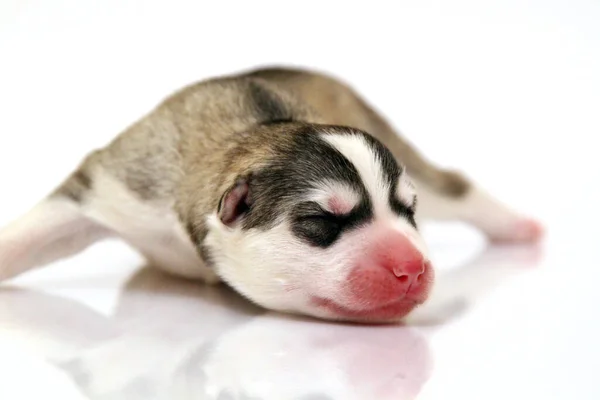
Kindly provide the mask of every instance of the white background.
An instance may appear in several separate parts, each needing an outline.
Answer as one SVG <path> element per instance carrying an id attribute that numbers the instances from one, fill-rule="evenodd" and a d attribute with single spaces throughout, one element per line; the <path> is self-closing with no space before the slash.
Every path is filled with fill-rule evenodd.
<path id="1" fill-rule="evenodd" d="M 211 355 L 196 366 L 210 376 L 207 381 L 195 382 L 193 373 L 185 393 L 170 388 L 177 375 L 165 366 L 165 359 L 191 353 L 193 337 L 203 338 L 232 308 L 197 313 L 207 305 L 203 294 L 166 304 L 163 314 L 185 310 L 199 319 L 184 341 L 163 339 L 163 332 L 185 331 L 188 318 L 171 321 L 159 330 L 163 313 L 138 320 L 139 312 L 121 320 L 114 315 L 124 301 L 119 289 L 142 260 L 118 242 L 102 244 L 76 258 L 28 275 L 14 283 L 37 289 L 29 295 L 0 291 L 0 399 L 22 399 L 55 396 L 62 399 L 101 398 L 226 398 L 221 389 L 259 399 L 315 398 L 356 399 L 600 399 L 599 290 L 600 267 L 598 214 L 600 169 L 596 139 L 600 130 L 600 2 L 591 0 L 417 1 L 384 2 L 182 1 L 65 1 L 3 0 L 0 6 L 0 225 L 20 215 L 52 189 L 89 150 L 103 145 L 174 90 L 193 81 L 262 65 L 278 64 L 314 67 L 338 75 L 358 89 L 430 158 L 443 165 L 457 167 L 510 204 L 543 220 L 549 235 L 538 255 L 534 249 L 488 250 L 468 268 L 463 264 L 485 245 L 477 234 L 460 226 L 431 226 L 425 231 L 440 269 L 462 271 L 459 297 L 470 306 L 460 316 L 434 326 L 360 331 L 359 340 L 339 326 L 329 328 L 341 342 L 348 334 L 348 349 L 320 348 L 307 338 L 322 338 L 324 323 L 300 327 L 279 317 L 264 317 L 231 331 L 226 323 L 210 343 Z M 57 360 L 85 360 L 71 370 L 87 371 L 87 390 L 75 384 L 77 379 L 55 366 Z M 391 352 L 402 350 L 400 362 L 366 345 L 381 342 Z M 130 392 L 124 389 L 137 375 L 148 376 Z M 275 354 L 288 354 L 286 376 Z M 161 302 L 133 296 L 134 301 L 149 302 L 144 311 Z M 161 386 L 142 396 L 143 387 Z"/>

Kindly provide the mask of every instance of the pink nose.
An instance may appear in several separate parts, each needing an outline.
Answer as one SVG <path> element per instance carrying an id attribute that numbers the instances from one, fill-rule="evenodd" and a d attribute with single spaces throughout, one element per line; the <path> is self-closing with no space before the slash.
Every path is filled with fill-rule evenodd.
<path id="1" fill-rule="evenodd" d="M 386 233 L 374 239 L 365 250 L 363 261 L 350 271 L 347 287 L 350 295 L 356 303 L 357 307 L 388 305 L 394 302 L 408 300 L 417 303 L 422 303 L 427 297 L 433 278 L 433 272 L 430 264 L 425 257 L 408 238 L 399 232 Z"/>
<path id="2" fill-rule="evenodd" d="M 409 288 L 414 289 L 419 283 L 422 278 L 425 271 L 425 265 L 426 261 L 423 256 L 410 241 L 403 237 L 395 238 L 393 251 L 381 252 L 377 260 L 379 265 L 393 273 L 396 277 L 401 287 L 404 287 L 407 292 Z"/>

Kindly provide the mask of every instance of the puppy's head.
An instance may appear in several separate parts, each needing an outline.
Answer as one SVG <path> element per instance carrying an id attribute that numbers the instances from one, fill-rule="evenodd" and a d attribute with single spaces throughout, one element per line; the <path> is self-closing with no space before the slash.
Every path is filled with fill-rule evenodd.
<path id="1" fill-rule="evenodd" d="M 426 299 L 433 280 L 433 273 L 424 244 L 418 232 L 414 218 L 416 196 L 409 178 L 386 147 L 366 133 L 351 128 L 321 125 L 284 124 L 270 129 L 280 130 L 267 135 L 263 131 L 254 135 L 255 140 L 263 135 L 272 139 L 257 162 L 248 162 L 223 192 L 217 209 L 208 219 L 209 231 L 204 244 L 210 255 L 217 273 L 234 288 L 253 301 L 269 309 L 301 313 L 323 318 L 359 321 L 394 321 L 403 317 Z"/>

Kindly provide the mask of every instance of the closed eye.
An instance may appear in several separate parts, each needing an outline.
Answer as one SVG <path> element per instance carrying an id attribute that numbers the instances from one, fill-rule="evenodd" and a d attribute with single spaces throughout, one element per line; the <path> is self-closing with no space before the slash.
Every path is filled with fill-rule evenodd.
<path id="1" fill-rule="evenodd" d="M 320 215 L 307 215 L 297 218 L 293 223 L 293 231 L 299 236 L 307 240 L 312 244 L 319 247 L 326 247 L 332 244 L 337 239 L 344 225 L 339 222 L 335 216 L 322 214 Z"/>
<path id="2" fill-rule="evenodd" d="M 312 245 L 325 248 L 334 243 L 343 231 L 359 225 L 367 221 L 372 215 L 369 204 L 365 203 L 360 205 L 347 214 L 335 214 L 323 209 L 317 202 L 307 202 L 298 204 L 292 215 L 292 230 L 297 236 L 306 240 Z"/>
<path id="3" fill-rule="evenodd" d="M 411 199 L 407 198 L 401 198 L 397 200 L 402 203 L 409 210 L 414 213 L 416 211 L 417 201 L 417 197 L 416 195 L 412 195 Z"/>
<path id="4" fill-rule="evenodd" d="M 415 214 L 416 208 L 416 199 L 410 206 L 406 205 L 403 201 L 401 201 L 394 196 L 390 197 L 390 204 L 392 209 L 396 214 L 405 218 L 412 225 L 416 228 Z"/>

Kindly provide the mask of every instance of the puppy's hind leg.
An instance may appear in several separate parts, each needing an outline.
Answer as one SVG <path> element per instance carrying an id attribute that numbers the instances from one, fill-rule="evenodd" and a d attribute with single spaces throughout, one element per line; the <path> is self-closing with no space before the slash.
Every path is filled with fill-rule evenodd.
<path id="1" fill-rule="evenodd" d="M 474 183 L 453 172 L 445 171 L 439 171 L 436 177 L 436 183 L 432 184 L 422 179 L 415 179 L 418 196 L 417 219 L 448 220 L 463 221 L 479 229 L 493 242 L 524 243 L 539 241 L 543 233 L 543 227 L 535 220 L 520 214 L 492 196 Z M 459 187 L 461 190 L 452 190 Z"/>
<path id="2" fill-rule="evenodd" d="M 427 219 L 464 221 L 479 229 L 491 240 L 497 242 L 535 242 L 542 236 L 542 226 L 534 220 L 519 214 L 489 194 L 477 185 L 456 172 L 439 168 L 428 160 L 407 141 L 397 134 L 384 119 L 366 105 L 363 106 L 367 116 L 365 128 L 386 145 L 399 163 L 405 166 L 410 177 L 417 189 L 417 219 L 422 221 Z"/>
<path id="3" fill-rule="evenodd" d="M 399 163 L 406 167 L 409 175 L 417 187 L 417 219 L 457 220 L 466 222 L 480 229 L 493 241 L 516 242 L 535 242 L 542 236 L 542 228 L 538 222 L 517 213 L 459 174 L 439 168 L 428 160 L 410 143 L 398 134 L 389 123 L 365 101 L 355 95 L 356 108 L 349 114 L 355 117 L 354 125 L 367 131 L 381 141 L 391 152 Z"/>

